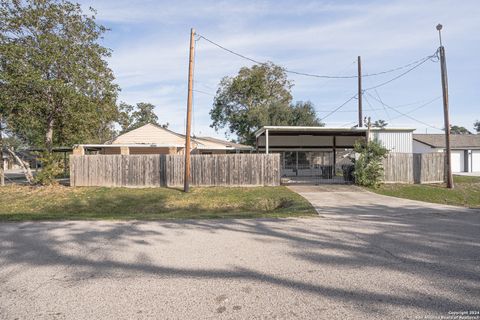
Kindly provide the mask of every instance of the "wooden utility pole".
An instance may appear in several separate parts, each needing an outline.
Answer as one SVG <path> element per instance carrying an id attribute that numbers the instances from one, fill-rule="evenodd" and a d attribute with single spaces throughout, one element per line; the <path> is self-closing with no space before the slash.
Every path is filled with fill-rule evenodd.
<path id="1" fill-rule="evenodd" d="M 188 88 L 187 108 L 187 112 L 185 142 L 185 163 L 184 186 L 184 192 L 189 192 L 190 176 L 190 166 L 191 132 L 192 103 L 193 95 L 193 82 L 194 60 L 195 38 L 194 40 L 195 33 L 195 29 L 191 28 L 190 40 L 189 63 Z"/>
<path id="2" fill-rule="evenodd" d="M 439 49 L 441 72 L 442 92 L 443 100 L 444 116 L 445 138 L 445 145 L 446 149 L 445 156 L 445 162 L 446 180 L 447 188 L 453 189 L 454 187 L 452 172 L 451 163 L 450 131 L 449 113 L 448 90 L 448 84 L 445 53 L 445 50 L 442 44 L 441 33 L 442 25 L 438 24 L 436 28 L 438 30 L 439 34 L 440 45 Z"/>
<path id="3" fill-rule="evenodd" d="M 361 66 L 361 58 L 362 57 L 358 56 L 357 64 L 358 68 L 358 127 L 363 127 L 363 123 L 362 106 L 362 85 Z"/>

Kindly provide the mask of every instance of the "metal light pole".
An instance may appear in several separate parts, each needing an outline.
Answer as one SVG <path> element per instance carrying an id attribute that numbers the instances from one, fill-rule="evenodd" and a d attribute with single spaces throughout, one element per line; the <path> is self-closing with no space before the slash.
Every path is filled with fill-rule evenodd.
<path id="1" fill-rule="evenodd" d="M 454 187 L 451 164 L 450 130 L 449 111 L 448 92 L 448 84 L 445 53 L 445 48 L 443 47 L 441 35 L 442 25 L 438 24 L 436 28 L 439 34 L 439 39 L 440 45 L 439 49 L 441 72 L 442 91 L 444 112 L 445 139 L 446 147 L 445 162 L 446 178 L 447 188 L 451 189 L 455 188 Z"/>

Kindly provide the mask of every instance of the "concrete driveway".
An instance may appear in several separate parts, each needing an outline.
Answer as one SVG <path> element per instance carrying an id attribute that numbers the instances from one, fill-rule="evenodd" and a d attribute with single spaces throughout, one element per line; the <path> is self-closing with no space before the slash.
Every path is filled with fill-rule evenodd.
<path id="1" fill-rule="evenodd" d="M 476 211 L 412 202 L 377 196 L 348 187 L 333 193 L 326 189 L 310 189 L 298 186 L 296 190 L 316 204 L 321 217 L 301 219 L 261 220 L 208 220 L 165 222 L 107 222 L 103 221 L 0 223 L 0 318 L 7 319 L 240 319 L 429 319 L 455 312 L 480 310 L 480 213 Z"/>

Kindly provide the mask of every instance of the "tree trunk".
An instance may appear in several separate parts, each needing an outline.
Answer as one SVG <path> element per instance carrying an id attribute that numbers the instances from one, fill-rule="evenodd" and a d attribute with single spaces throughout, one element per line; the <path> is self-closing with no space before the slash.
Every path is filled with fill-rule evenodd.
<path id="1" fill-rule="evenodd" d="M 45 137 L 45 144 L 46 150 L 49 154 L 50 153 L 52 152 L 53 142 L 53 125 L 54 123 L 53 116 L 50 116 L 47 123 L 47 129 Z"/>
<path id="2" fill-rule="evenodd" d="M 34 184 L 34 178 L 32 173 L 30 169 L 30 165 L 26 162 L 19 158 L 15 152 L 10 147 L 6 147 L 7 152 L 14 158 L 17 163 L 21 166 L 24 173 L 26 179 L 29 184 Z"/>

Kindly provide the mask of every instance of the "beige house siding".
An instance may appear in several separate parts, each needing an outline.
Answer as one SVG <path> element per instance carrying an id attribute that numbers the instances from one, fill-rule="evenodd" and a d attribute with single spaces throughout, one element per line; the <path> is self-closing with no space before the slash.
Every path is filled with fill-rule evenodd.
<path id="1" fill-rule="evenodd" d="M 121 135 L 114 139 L 111 144 L 152 144 L 175 145 L 181 145 L 185 143 L 184 138 L 168 130 L 152 124 L 148 124 Z"/>

